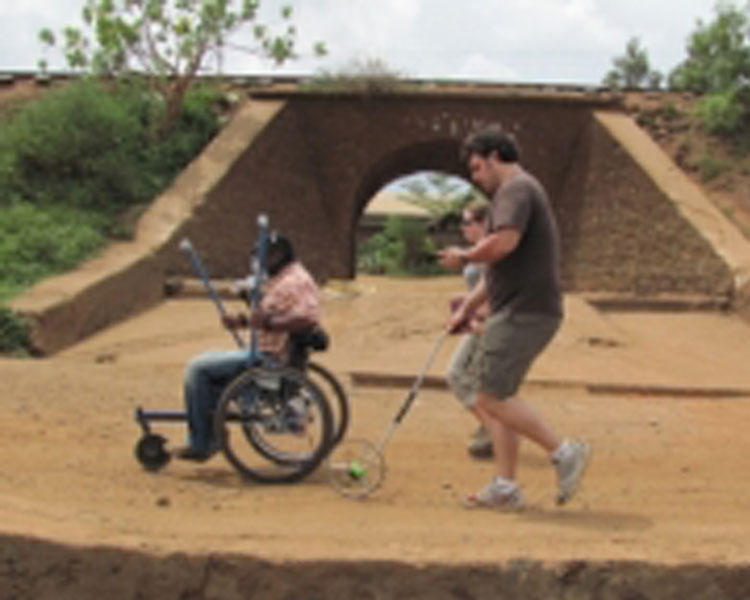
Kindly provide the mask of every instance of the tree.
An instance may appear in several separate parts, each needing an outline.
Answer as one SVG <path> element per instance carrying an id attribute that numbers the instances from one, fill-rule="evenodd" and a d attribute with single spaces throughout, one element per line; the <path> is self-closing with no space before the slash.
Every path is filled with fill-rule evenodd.
<path id="1" fill-rule="evenodd" d="M 86 71 L 98 76 L 117 76 L 133 73 L 145 74 L 165 105 L 161 130 L 164 134 L 171 128 L 181 109 L 186 91 L 201 71 L 205 70 L 208 60 L 214 56 L 220 59 L 228 37 L 246 25 L 251 31 L 251 45 L 234 46 L 243 50 L 266 57 L 279 64 L 295 57 L 296 28 L 291 24 L 292 8 L 285 5 L 281 10 L 282 27 L 278 33 L 268 26 L 257 22 L 260 0 L 86 0 L 81 14 L 85 27 L 66 27 L 62 33 L 62 44 L 68 65 L 73 69 Z M 50 29 L 43 29 L 38 36 L 44 45 L 54 46 L 57 38 Z M 313 47 L 316 55 L 326 54 L 325 46 L 319 42 Z M 44 61 L 40 61 L 40 67 L 46 68 Z"/>
<path id="2" fill-rule="evenodd" d="M 696 30 L 690 36 L 687 48 L 688 58 L 670 74 L 670 85 L 676 89 L 688 90 L 700 93 L 722 92 L 731 88 L 750 85 L 750 1 L 744 11 L 729 3 L 719 3 L 716 8 L 717 18 L 709 24 L 698 19 Z"/>
<path id="3" fill-rule="evenodd" d="M 604 85 L 614 88 L 636 89 L 646 87 L 659 89 L 663 77 L 660 72 L 651 70 L 647 51 L 641 47 L 639 39 L 634 37 L 628 41 L 624 55 L 613 59 L 614 68 L 609 71 L 603 81 Z"/>
<path id="4" fill-rule="evenodd" d="M 708 23 L 698 20 L 696 29 L 690 36 L 687 47 L 688 57 L 670 74 L 670 88 L 691 91 L 705 95 L 699 103 L 699 114 L 709 130 L 718 133 L 731 133 L 750 121 L 750 1 L 743 11 L 727 1 L 717 4 L 715 21 Z"/>
<path id="5" fill-rule="evenodd" d="M 455 177 L 439 172 L 428 172 L 407 179 L 401 184 L 398 196 L 401 200 L 420 206 L 436 216 L 459 211 L 471 200 L 482 197 L 477 189 Z"/>

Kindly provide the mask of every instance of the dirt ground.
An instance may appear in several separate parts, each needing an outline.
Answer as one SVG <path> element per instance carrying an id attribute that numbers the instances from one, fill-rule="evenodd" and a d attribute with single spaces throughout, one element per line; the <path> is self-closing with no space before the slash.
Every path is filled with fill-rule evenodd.
<path id="1" fill-rule="evenodd" d="M 520 477 L 531 507 L 519 514 L 464 510 L 458 496 L 484 484 L 492 465 L 468 458 L 464 445 L 475 424 L 446 390 L 425 389 L 385 450 L 388 475 L 383 487 L 365 502 L 342 498 L 328 485 L 323 467 L 300 484 L 266 487 L 243 482 L 221 455 L 203 465 L 172 463 L 156 474 L 142 471 L 132 454 L 140 432 L 132 417 L 135 407 L 181 408 L 181 373 L 187 359 L 206 348 L 232 347 L 232 339 L 219 327 L 212 305 L 205 299 L 174 299 L 47 360 L 0 360 L 3 389 L 0 408 L 0 598 L 267 598 L 396 598 L 750 598 L 750 480 L 746 477 L 750 438 L 745 433 L 750 415 L 749 326 L 731 315 L 715 313 L 601 313 L 577 297 L 567 297 L 565 326 L 530 374 L 523 392 L 561 432 L 590 440 L 595 455 L 580 495 L 565 509 L 553 506 L 554 477 L 545 455 L 528 443 L 522 449 Z M 324 321 L 334 340 L 330 350 L 317 358 L 345 382 L 354 414 L 349 436 L 378 440 L 406 394 L 406 388 L 352 385 L 349 374 L 367 372 L 411 377 L 418 372 L 446 316 L 446 297 L 462 288 L 458 277 L 421 280 L 362 278 L 353 283 L 327 286 Z M 184 426 L 164 423 L 156 428 L 174 443 L 183 442 Z M 431 375 L 444 373 L 454 339 L 442 349 Z"/>

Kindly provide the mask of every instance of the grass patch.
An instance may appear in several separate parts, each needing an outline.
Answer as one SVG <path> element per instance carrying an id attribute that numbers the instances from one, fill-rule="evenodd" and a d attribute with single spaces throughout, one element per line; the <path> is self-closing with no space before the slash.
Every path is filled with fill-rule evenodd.
<path id="1" fill-rule="evenodd" d="M 82 260 L 91 255 L 104 244 L 105 238 L 101 231 L 101 216 L 77 209 L 56 206 L 41 208 L 25 202 L 18 202 L 0 211 L 0 264 L 4 265 L 2 278 L 0 282 L 0 290 L 17 291 L 38 281 L 47 276 L 73 268 Z"/>

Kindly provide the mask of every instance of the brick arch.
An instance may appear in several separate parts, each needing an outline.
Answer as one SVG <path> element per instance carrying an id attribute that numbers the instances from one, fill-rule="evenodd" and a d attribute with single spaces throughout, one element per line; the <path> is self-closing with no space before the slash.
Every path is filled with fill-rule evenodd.
<path id="1" fill-rule="evenodd" d="M 423 171 L 434 171 L 456 176 L 466 180 L 466 175 L 458 160 L 460 141 L 455 139 L 446 138 L 427 142 L 423 142 L 404 146 L 375 161 L 373 165 L 362 175 L 360 184 L 355 195 L 355 209 L 352 214 L 354 218 L 353 225 L 357 223 L 370 199 L 383 187 L 397 179 Z"/>
<path id="2" fill-rule="evenodd" d="M 355 231 L 369 201 L 385 186 L 400 178 L 421 172 L 428 171 L 438 172 L 458 177 L 466 180 L 464 171 L 458 161 L 460 141 L 452 138 L 444 138 L 426 142 L 409 144 L 375 160 L 371 167 L 362 175 L 360 184 L 356 190 L 350 224 L 351 232 Z M 350 249 L 352 264 L 356 266 L 356 234 L 350 238 Z"/>
<path id="3" fill-rule="evenodd" d="M 481 123 L 498 122 L 516 133 L 525 152 L 524 161 L 541 179 L 555 199 L 562 195 L 573 159 L 590 122 L 591 101 L 578 103 L 566 101 L 550 102 L 529 98 L 417 94 L 370 96 L 285 95 L 283 108 L 243 152 L 180 232 L 196 240 L 217 276 L 230 277 L 246 267 L 246 246 L 258 212 L 268 212 L 273 224 L 291 234 L 310 267 L 319 278 L 354 276 L 355 227 L 370 196 L 386 183 L 399 176 L 430 169 L 463 176 L 458 150 L 460 141 Z M 185 265 L 178 258 L 168 268 L 185 273 Z"/>
<path id="4" fill-rule="evenodd" d="M 257 213 L 267 212 L 274 226 L 290 234 L 304 260 L 319 279 L 355 276 L 355 229 L 367 201 L 380 187 L 400 176 L 421 170 L 436 170 L 465 177 L 457 152 L 462 139 L 481 124 L 495 122 L 514 132 L 522 148 L 522 162 L 547 187 L 562 232 L 564 285 L 570 290 L 715 293 L 731 289 L 731 273 L 717 253 L 633 159 L 606 131 L 595 116 L 603 102 L 596 98 L 504 96 L 413 93 L 376 96 L 302 94 L 262 95 L 250 102 L 283 101 L 283 106 L 243 151 L 174 238 L 186 234 L 202 249 L 213 274 L 219 277 L 233 277 L 247 269 L 247 249 L 254 232 Z M 167 261 L 167 271 L 189 274 L 189 267 L 181 256 Z"/>
<path id="5" fill-rule="evenodd" d="M 590 99 L 533 98 L 411 94 L 373 97 L 293 95 L 284 98 L 283 107 L 251 142 L 179 232 L 195 239 L 217 277 L 233 277 L 247 268 L 247 248 L 258 212 L 268 213 L 274 226 L 290 234 L 307 264 L 322 281 L 330 277 L 352 277 L 355 273 L 355 228 L 366 202 L 377 189 L 397 176 L 428 168 L 461 175 L 457 149 L 461 140 L 481 123 L 498 122 L 515 133 L 521 145 L 524 165 L 537 175 L 548 190 L 561 227 L 563 247 L 563 275 L 566 289 L 618 291 L 713 293 L 731 288 L 731 275 L 722 260 L 649 177 L 593 117 L 600 104 Z M 184 260 L 176 255 L 167 270 L 190 274 Z"/>

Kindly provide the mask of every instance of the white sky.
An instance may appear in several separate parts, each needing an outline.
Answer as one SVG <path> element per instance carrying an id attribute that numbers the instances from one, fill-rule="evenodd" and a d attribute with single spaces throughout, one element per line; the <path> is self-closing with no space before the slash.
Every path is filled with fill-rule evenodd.
<path id="1" fill-rule="evenodd" d="M 324 61 L 303 58 L 278 69 L 244 54 L 228 54 L 224 60 L 224 73 L 279 73 L 302 74 L 325 70 L 336 72 L 357 60 L 380 59 L 392 70 L 408 77 L 472 79 L 503 82 L 598 84 L 612 65 L 612 58 L 623 54 L 628 39 L 637 36 L 648 53 L 652 68 L 668 73 L 685 57 L 686 40 L 699 19 L 713 20 L 715 0 L 321 0 L 289 0 L 294 8 L 294 22 L 299 32 L 300 50 L 307 51 L 315 40 L 326 41 L 330 55 Z M 37 40 L 38 31 L 45 26 L 57 31 L 66 25 L 80 25 L 80 10 L 85 0 L 0 0 L 0 71 L 34 70 L 43 52 Z M 283 0 L 262 0 L 262 15 L 275 20 Z M 65 69 L 65 63 L 55 53 L 46 55 L 52 69 Z"/>

